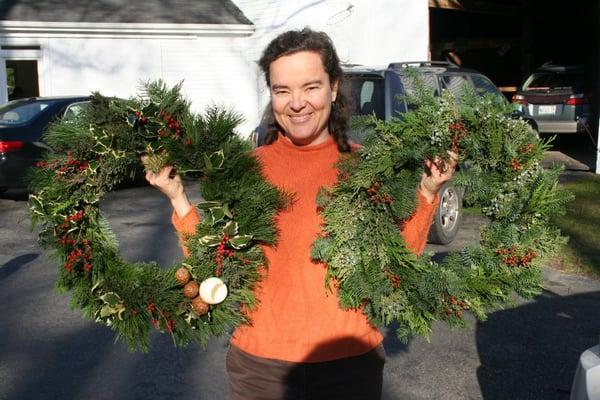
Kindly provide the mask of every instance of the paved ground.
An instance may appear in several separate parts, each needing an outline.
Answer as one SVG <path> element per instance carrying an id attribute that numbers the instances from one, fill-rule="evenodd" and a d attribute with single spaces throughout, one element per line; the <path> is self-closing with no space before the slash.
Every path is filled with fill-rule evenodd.
<path id="1" fill-rule="evenodd" d="M 155 336 L 151 352 L 145 354 L 129 353 L 121 343 L 114 344 L 112 334 L 108 329 L 85 320 L 76 312 L 68 311 L 69 294 L 59 294 L 53 288 L 56 266 L 37 246 L 30 230 L 24 195 L 12 192 L 0 198 L 0 400 L 71 399 L 225 399 L 226 385 L 224 366 L 226 340 L 214 340 L 204 352 L 197 348 L 173 349 L 168 337 Z M 388 355 L 385 373 L 384 399 L 568 399 L 571 382 L 580 352 L 598 343 L 600 331 L 600 282 L 546 270 L 546 291 L 536 299 L 526 302 L 516 300 L 514 307 L 494 312 L 484 323 L 473 321 L 469 329 L 453 331 L 441 324 L 435 327 L 430 343 L 418 338 L 405 345 L 398 342 L 390 331 L 386 334 L 385 347 Z M 110 193 L 102 207 L 119 239 L 123 255 L 130 260 L 157 260 L 165 265 L 180 256 L 176 240 L 169 223 L 169 210 L 165 200 L 149 187 L 139 187 Z M 454 246 L 458 247 L 477 238 L 478 219 L 469 215 Z M 443 253 L 453 249 L 430 246 L 431 251 Z"/>

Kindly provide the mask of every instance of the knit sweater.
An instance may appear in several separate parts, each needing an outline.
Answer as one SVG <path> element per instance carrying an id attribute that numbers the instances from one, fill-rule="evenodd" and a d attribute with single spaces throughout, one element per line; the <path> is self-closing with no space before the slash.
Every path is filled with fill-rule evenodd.
<path id="1" fill-rule="evenodd" d="M 337 147 L 332 139 L 317 145 L 298 147 L 281 135 L 273 144 L 258 148 L 255 153 L 261 163 L 264 178 L 279 188 L 296 196 L 291 206 L 277 215 L 275 222 L 279 231 L 277 247 L 262 246 L 268 261 L 268 265 L 256 294 L 260 304 L 250 315 L 253 324 L 238 327 L 232 335 L 231 343 L 247 353 L 260 357 L 295 362 L 319 362 L 359 355 L 369 351 L 381 343 L 383 338 L 378 329 L 370 324 L 360 309 L 344 310 L 339 307 L 335 287 L 332 292 L 325 287 L 326 265 L 312 261 L 310 256 L 312 244 L 321 231 L 323 220 L 317 211 L 316 196 L 320 187 L 335 185 L 337 177 L 336 163 L 339 155 Z M 422 252 L 426 243 L 427 234 L 437 203 L 437 199 L 431 204 L 419 193 L 417 209 L 412 217 L 403 224 L 402 233 L 409 249 L 416 253 Z M 190 212 L 181 218 L 173 213 L 173 223 L 179 234 L 192 233 L 200 219 L 194 207 Z"/>

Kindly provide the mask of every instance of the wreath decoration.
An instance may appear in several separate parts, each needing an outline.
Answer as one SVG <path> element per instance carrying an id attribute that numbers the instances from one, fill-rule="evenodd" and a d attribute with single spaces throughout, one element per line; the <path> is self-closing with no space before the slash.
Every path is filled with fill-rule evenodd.
<path id="1" fill-rule="evenodd" d="M 267 263 L 260 245 L 274 245 L 278 239 L 273 217 L 290 203 L 294 194 L 283 193 L 262 178 L 259 162 L 251 154 L 251 144 L 233 132 L 242 119 L 237 113 L 211 105 L 203 114 L 191 113 L 189 103 L 180 95 L 180 85 L 170 88 L 159 81 L 145 84 L 138 97 L 126 100 L 92 94 L 90 106 L 75 119 L 57 123 L 46 132 L 46 142 L 57 151 L 47 154 L 30 175 L 31 194 L 28 202 L 33 223 L 39 226 L 39 240 L 58 261 L 57 289 L 72 292 L 71 305 L 88 317 L 111 328 L 133 350 L 148 350 L 151 330 L 168 333 L 177 347 L 197 342 L 204 347 L 210 337 L 227 334 L 237 325 L 250 323 L 247 312 L 258 305 L 254 293 Z M 397 335 L 404 340 L 416 334 L 428 336 L 433 322 L 442 319 L 454 325 L 464 325 L 463 310 L 469 310 L 482 320 L 491 308 L 509 300 L 512 292 L 528 298 L 541 290 L 540 265 L 565 240 L 548 223 L 550 217 L 562 210 L 570 195 L 557 189 L 558 170 L 546 171 L 538 164 L 546 147 L 524 121 L 506 118 L 507 108 L 489 98 L 482 100 L 473 94 L 462 99 L 460 108 L 449 94 L 434 98 L 421 89 L 413 100 L 419 108 L 388 124 L 371 118 L 360 125 L 373 133 L 362 148 L 339 161 L 339 185 L 323 189 L 319 199 L 325 221 L 324 233 L 314 244 L 313 257 L 328 264 L 326 288 L 336 284 L 341 307 L 361 307 L 374 325 L 398 323 Z M 148 156 L 147 168 L 155 171 L 172 164 L 180 174 L 198 179 L 204 201 L 197 205 L 202 217 L 194 234 L 184 239 L 189 253 L 180 264 L 162 270 L 156 263 L 128 263 L 119 254 L 117 241 L 99 207 L 102 196 L 127 178 L 143 154 Z M 407 250 L 397 225 L 411 215 L 423 158 L 443 157 L 452 147 L 471 165 L 458 173 L 455 181 L 468 187 L 466 201 L 482 206 L 491 223 L 483 229 L 481 243 L 445 257 L 443 263 L 435 263 L 428 256 L 416 257 Z"/>
<path id="2" fill-rule="evenodd" d="M 249 322 L 243 309 L 250 310 L 257 305 L 253 290 L 260 279 L 261 269 L 266 262 L 258 243 L 272 245 L 276 243 L 275 213 L 291 199 L 261 178 L 259 162 L 251 155 L 251 144 L 232 132 L 242 119 L 235 112 L 210 106 L 202 116 L 191 113 L 189 103 L 182 98 L 179 85 L 169 89 L 162 81 L 146 83 L 137 98 L 128 100 L 109 98 L 93 93 L 89 106 L 75 119 L 60 122 L 49 128 L 45 140 L 56 151 L 46 155 L 31 175 L 30 182 L 33 194 L 28 198 L 32 222 L 40 226 L 39 242 L 50 249 L 60 265 L 56 284 L 60 290 L 72 292 L 71 307 L 82 309 L 84 315 L 113 329 L 117 339 L 123 339 L 132 350 L 149 348 L 149 333 L 154 330 L 170 334 L 176 347 L 195 342 L 204 346 L 212 335 L 223 335 L 239 324 Z M 128 263 L 120 256 L 116 239 L 98 206 L 103 195 L 134 174 L 142 154 L 148 156 L 147 167 L 156 172 L 166 165 L 173 165 L 181 175 L 198 178 L 204 201 L 197 205 L 203 216 L 195 234 L 185 242 L 190 254 L 178 265 L 163 270 L 155 263 Z"/>
<path id="3" fill-rule="evenodd" d="M 416 334 L 429 338 L 433 322 L 443 320 L 453 326 L 465 326 L 464 312 L 468 310 L 482 321 L 493 308 L 512 301 L 513 293 L 529 299 L 542 291 L 541 266 L 567 240 L 549 223 L 552 216 L 563 213 L 572 195 L 558 189 L 558 179 L 561 169 L 545 170 L 540 163 L 548 146 L 525 120 L 511 118 L 512 109 L 505 101 L 490 95 L 481 97 L 467 85 L 458 99 L 446 90 L 438 98 L 416 77 L 416 92 L 405 97 L 415 109 L 388 123 L 372 118 L 358 122 L 357 126 L 369 133 L 361 151 L 339 162 L 339 182 L 335 188 L 323 188 L 318 199 L 325 218 L 324 234 L 313 244 L 313 257 L 328 264 L 327 278 L 336 283 L 342 307 L 362 307 L 372 323 L 379 326 L 397 322 L 397 337 L 404 342 Z M 488 223 L 481 227 L 481 241 L 448 255 L 439 263 L 427 255 L 417 257 L 408 250 L 398 228 L 413 212 L 424 159 L 439 160 L 439 169 L 448 158 L 448 149 L 458 153 L 463 164 L 453 178 L 456 185 L 466 188 L 464 203 L 482 210 Z"/>

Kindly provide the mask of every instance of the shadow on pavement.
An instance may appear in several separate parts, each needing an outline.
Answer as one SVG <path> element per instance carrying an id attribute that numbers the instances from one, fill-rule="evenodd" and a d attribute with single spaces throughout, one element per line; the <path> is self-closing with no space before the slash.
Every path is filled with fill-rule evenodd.
<path id="1" fill-rule="evenodd" d="M 0 280 L 4 279 L 20 269 L 19 268 L 25 265 L 39 257 L 39 253 L 27 253 L 29 254 L 24 254 L 16 257 L 12 259 L 0 267 Z"/>
<path id="2" fill-rule="evenodd" d="M 28 191 L 24 189 L 10 189 L 3 193 L 0 193 L 0 199 L 4 199 L 18 201 L 25 201 L 28 199 L 28 195 L 29 195 Z"/>
<path id="3" fill-rule="evenodd" d="M 476 324 L 476 342 L 481 365 L 477 372 L 483 398 L 487 400 L 502 399 L 563 399 L 568 400 L 573 377 L 581 352 L 597 343 L 600 332 L 600 291 L 563 297 L 549 291 L 544 291 L 535 301 L 514 308 L 493 313 L 486 322 Z"/>
<path id="4" fill-rule="evenodd" d="M 597 147 L 591 137 L 586 133 L 574 134 L 555 135 L 557 137 L 553 140 L 551 149 L 547 153 L 543 165 L 549 166 L 557 164 L 562 164 L 568 170 L 595 171 L 596 165 L 596 159 Z M 542 135 L 542 139 L 548 139 L 552 135 Z"/>

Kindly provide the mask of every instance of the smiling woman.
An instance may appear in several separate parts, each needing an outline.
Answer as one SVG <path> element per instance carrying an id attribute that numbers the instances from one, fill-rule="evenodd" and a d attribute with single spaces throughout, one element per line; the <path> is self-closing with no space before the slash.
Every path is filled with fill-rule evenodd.
<path id="1" fill-rule="evenodd" d="M 262 277 L 257 296 L 260 306 L 248 313 L 253 324 L 238 327 L 233 334 L 227 363 L 231 399 L 280 399 L 287 393 L 322 393 L 323 397 L 380 399 L 384 358 L 381 346 L 383 337 L 359 307 L 342 308 L 336 296 L 330 296 L 322 285 L 328 275 L 325 264 L 315 262 L 311 257 L 311 246 L 321 233 L 323 221 L 317 202 L 317 194 L 321 188 L 334 186 L 338 179 L 337 163 L 341 158 L 355 150 L 358 146 L 351 146 L 346 133 L 349 125 L 347 101 L 339 89 L 342 73 L 340 62 L 332 42 L 325 33 L 306 30 L 283 32 L 267 46 L 259 62 L 271 94 L 271 113 L 266 141 L 267 145 L 254 151 L 266 180 L 284 193 L 294 195 L 292 207 L 279 211 L 275 221 L 278 234 L 277 247 L 264 247 L 269 268 Z M 454 173 L 455 159 L 448 162 L 426 162 L 428 173 L 423 173 L 408 192 L 410 206 L 417 204 L 415 211 L 402 225 L 402 235 L 413 253 L 422 253 L 437 202 L 437 191 Z M 176 228 L 183 236 L 191 234 L 201 218 L 189 202 L 178 176 L 171 177 L 169 166 L 158 173 L 147 174 L 150 182 L 168 196 L 175 211 L 173 219 Z M 324 380 L 307 382 L 303 374 L 293 374 L 296 367 L 304 368 L 306 374 L 315 374 L 331 363 Z"/>

